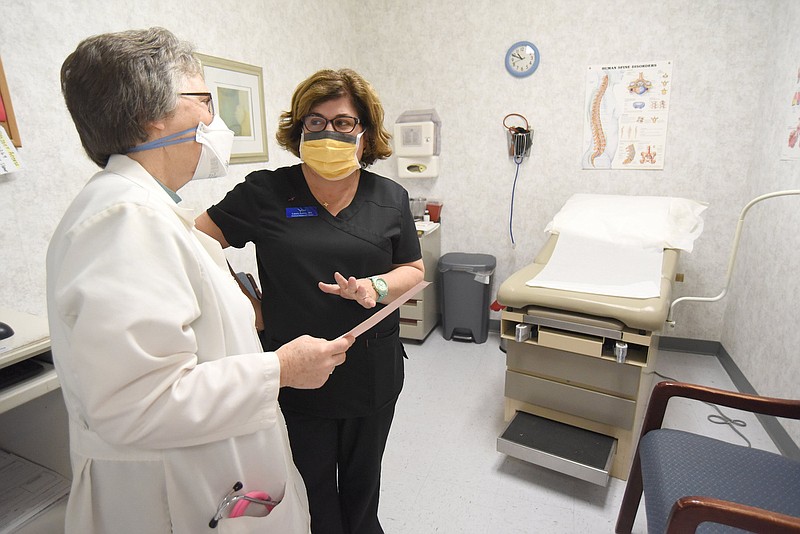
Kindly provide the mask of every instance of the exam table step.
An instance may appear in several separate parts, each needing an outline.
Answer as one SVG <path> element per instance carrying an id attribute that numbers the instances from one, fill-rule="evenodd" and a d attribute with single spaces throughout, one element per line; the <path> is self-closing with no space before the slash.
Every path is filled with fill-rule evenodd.
<path id="1" fill-rule="evenodd" d="M 618 442 L 615 438 L 520 411 L 517 411 L 502 434 L 497 438 L 497 448 L 498 452 L 602 486 L 607 486 Z"/>

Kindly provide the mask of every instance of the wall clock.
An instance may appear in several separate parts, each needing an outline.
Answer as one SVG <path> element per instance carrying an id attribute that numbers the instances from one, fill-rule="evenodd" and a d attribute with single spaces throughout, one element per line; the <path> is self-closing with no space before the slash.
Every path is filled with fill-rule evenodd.
<path id="1" fill-rule="evenodd" d="M 505 57 L 505 67 L 510 74 L 516 77 L 525 77 L 533 74 L 539 65 L 540 57 L 539 51 L 535 45 L 527 41 L 521 41 L 512 45 L 508 50 Z"/>

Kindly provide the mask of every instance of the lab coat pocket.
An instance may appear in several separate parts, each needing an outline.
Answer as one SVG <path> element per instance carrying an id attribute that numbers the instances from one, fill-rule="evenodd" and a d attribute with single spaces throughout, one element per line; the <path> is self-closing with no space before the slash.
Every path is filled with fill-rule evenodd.
<path id="1" fill-rule="evenodd" d="M 218 524 L 219 534 L 248 534 L 262 532 L 273 532 L 288 533 L 299 532 L 303 533 L 308 531 L 308 522 L 304 514 L 299 514 L 291 502 L 276 505 L 269 514 L 263 517 L 241 516 L 233 518 L 224 517 Z M 264 510 L 262 506 L 251 505 L 248 509 L 248 514 L 252 508 L 254 513 L 261 513 L 256 510 Z"/>
<path id="2" fill-rule="evenodd" d="M 278 523 L 273 523 L 270 516 L 258 517 L 241 516 L 234 518 L 224 518 L 219 522 L 218 527 L 220 534 L 246 534 L 260 532 L 268 532 L 268 528 L 272 525 L 278 525 Z"/>

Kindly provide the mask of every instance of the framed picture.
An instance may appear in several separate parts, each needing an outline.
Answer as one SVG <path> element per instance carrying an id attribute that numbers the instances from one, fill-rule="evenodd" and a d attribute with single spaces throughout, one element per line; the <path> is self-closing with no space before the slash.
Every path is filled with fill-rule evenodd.
<path id="1" fill-rule="evenodd" d="M 268 162 L 267 139 L 265 117 L 262 68 L 255 66 L 197 53 L 194 55 L 201 61 L 205 80 L 211 92 L 216 111 L 235 134 L 230 163 Z"/>
<path id="2" fill-rule="evenodd" d="M 1 60 L 0 61 L 0 127 L 4 128 L 15 147 L 21 147 L 21 141 L 14 114 L 10 96 Z"/>

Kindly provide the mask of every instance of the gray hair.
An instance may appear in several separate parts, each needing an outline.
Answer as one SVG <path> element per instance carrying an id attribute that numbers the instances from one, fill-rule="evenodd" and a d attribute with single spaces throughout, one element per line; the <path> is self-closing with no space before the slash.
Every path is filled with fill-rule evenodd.
<path id="1" fill-rule="evenodd" d="M 111 154 L 124 154 L 132 147 L 147 140 L 146 127 L 149 123 L 169 117 L 177 107 L 179 90 L 187 78 L 202 74 L 200 62 L 193 56 L 194 47 L 163 28 L 154 27 L 143 30 L 134 30 L 96 35 L 83 40 L 64 62 L 61 69 L 61 89 L 84 148 L 92 161 L 104 169 Z"/>

